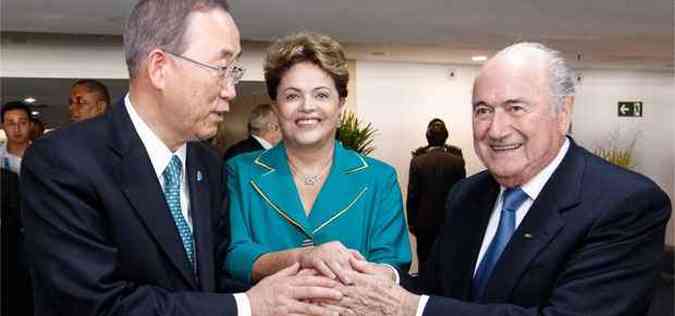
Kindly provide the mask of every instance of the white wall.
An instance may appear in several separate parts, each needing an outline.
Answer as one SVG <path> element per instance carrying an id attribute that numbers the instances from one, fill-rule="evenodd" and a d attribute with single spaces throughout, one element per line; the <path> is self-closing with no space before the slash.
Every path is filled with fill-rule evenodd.
<path id="1" fill-rule="evenodd" d="M 90 78 L 127 79 L 128 77 L 121 37 L 81 35 L 60 35 L 12 33 L 3 37 L 0 53 L 0 77 L 37 78 Z M 264 81 L 262 62 L 265 52 L 257 45 L 253 45 L 251 49 L 246 49 L 239 62 L 247 69 L 243 80 L 254 81 Z"/>
<path id="2" fill-rule="evenodd" d="M 675 178 L 673 174 L 675 170 L 675 141 L 674 132 L 675 94 L 673 73 L 641 72 L 613 70 L 582 71 L 584 78 L 579 90 L 574 120 L 574 136 L 584 145 L 591 148 L 606 141 L 610 133 L 618 132 L 623 142 L 629 141 L 632 136 L 638 133 L 636 146 L 634 150 L 637 166 L 633 169 L 648 176 L 670 195 L 671 201 L 675 198 Z M 644 101 L 643 118 L 622 118 L 617 115 L 617 101 Z M 671 219 L 668 232 L 668 243 L 675 245 L 675 234 L 674 236 L 675 221 Z"/>
<path id="3" fill-rule="evenodd" d="M 426 125 L 431 118 L 440 117 L 450 128 L 450 143 L 460 146 L 467 161 L 467 174 L 474 174 L 484 168 L 473 152 L 472 141 L 470 103 L 472 82 L 478 70 L 475 66 L 464 66 L 375 62 L 357 62 L 357 106 L 359 114 L 379 130 L 376 140 L 377 149 L 373 155 L 391 164 L 397 169 L 402 190 L 406 191 L 411 150 L 426 143 L 424 136 Z M 636 129 L 642 131 L 635 150 L 638 163 L 637 170 L 654 180 L 671 198 L 675 197 L 673 173 L 675 169 L 673 114 L 675 96 L 672 73 L 606 70 L 584 70 L 582 83 L 577 98 L 574 115 L 573 135 L 578 143 L 591 147 L 597 142 L 604 139 L 618 127 L 627 135 Z M 644 118 L 618 118 L 616 103 L 624 100 L 628 101 L 637 100 L 645 102 Z M 671 219 L 669 238 L 670 244 L 675 244 L 672 234 L 673 221 Z M 453 79 L 448 76 L 451 69 L 456 73 Z"/>
<path id="4" fill-rule="evenodd" d="M 374 156 L 394 165 L 398 172 L 402 190 L 406 190 L 410 152 L 425 143 L 424 133 L 427 122 L 436 116 L 445 120 L 450 130 L 450 142 L 462 148 L 466 160 L 468 174 L 473 174 L 484 168 L 473 152 L 471 131 L 470 100 L 472 81 L 478 70 L 477 66 L 467 66 L 363 61 L 357 60 L 355 75 L 355 108 L 364 119 L 372 122 L 379 131 Z M 575 108 L 573 133 L 577 142 L 591 147 L 619 126 L 627 132 L 638 129 L 642 131 L 636 151 L 639 164 L 637 169 L 657 182 L 673 199 L 675 195 L 675 129 L 672 125 L 675 120 L 675 87 L 671 73 L 605 70 L 583 70 L 584 77 Z M 0 77 L 86 78 L 127 78 L 120 38 L 85 36 L 32 35 L 28 37 L 14 34 L 8 38 L 4 36 L 0 53 Z M 248 70 L 243 80 L 263 81 L 262 65 L 265 46 L 258 43 L 245 43 L 241 62 Z M 645 116 L 641 119 L 620 119 L 616 117 L 616 102 L 620 100 L 639 100 L 645 102 Z M 668 240 L 675 245 L 675 236 L 671 233 Z M 455 76 L 451 78 L 449 72 L 454 71 Z"/>
<path id="5" fill-rule="evenodd" d="M 357 107 L 360 116 L 369 121 L 377 128 L 375 157 L 384 160 L 393 165 L 398 170 L 400 183 L 405 189 L 408 179 L 408 169 L 412 151 L 418 147 L 426 144 L 425 134 L 427 125 L 430 120 L 437 117 L 444 120 L 449 130 L 449 143 L 459 146 L 463 151 L 467 165 L 467 173 L 472 174 L 484 169 L 473 150 L 471 119 L 471 87 L 478 68 L 471 66 L 466 66 L 373 62 L 357 62 Z M 449 76 L 450 71 L 454 71 L 454 77 Z"/>
<path id="6" fill-rule="evenodd" d="M 576 139 L 588 148 L 605 143 L 611 133 L 619 133 L 622 141 L 628 141 L 638 132 L 636 147 L 634 151 L 637 164 L 635 170 L 648 176 L 663 188 L 671 197 L 675 197 L 673 189 L 674 150 L 673 125 L 673 109 L 675 105 L 675 93 L 672 73 L 644 72 L 609 70 L 595 70 L 591 71 L 582 71 L 584 78 L 578 94 L 573 120 L 574 124 L 573 133 Z M 633 118 L 617 117 L 617 101 L 643 101 L 643 118 Z"/>

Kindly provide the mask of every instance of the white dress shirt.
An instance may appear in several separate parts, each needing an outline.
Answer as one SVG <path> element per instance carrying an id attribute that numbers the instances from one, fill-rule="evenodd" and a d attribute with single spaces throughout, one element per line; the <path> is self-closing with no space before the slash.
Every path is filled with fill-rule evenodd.
<path id="1" fill-rule="evenodd" d="M 251 136 L 262 146 L 264 150 L 268 150 L 273 147 L 273 145 L 266 141 L 264 138 L 252 134 L 249 136 Z"/>
<path id="2" fill-rule="evenodd" d="M 133 125 L 143 144 L 150 158 L 154 170 L 161 187 L 164 188 L 164 179 L 163 175 L 164 170 L 168 165 L 174 154 L 178 156 L 182 165 L 181 185 L 180 190 L 181 212 L 186 220 L 191 231 L 193 231 L 193 227 L 189 201 L 189 191 L 187 187 L 186 170 L 186 144 L 181 145 L 175 152 L 172 152 L 151 129 L 136 112 L 128 94 L 125 97 L 125 106 Z M 234 296 L 239 316 L 251 316 L 251 311 L 250 303 L 245 293 L 236 293 Z M 195 258 L 195 265 L 197 258 Z"/>
<path id="3" fill-rule="evenodd" d="M 533 203 L 543 189 L 545 185 L 562 161 L 570 146 L 569 140 L 566 137 L 564 142 L 556 156 L 547 166 L 520 188 L 527 194 L 528 198 L 516 211 L 516 224 L 515 228 L 516 230 L 527 214 Z M 480 263 L 496 233 L 501 215 L 501 210 L 503 201 L 502 196 L 506 188 L 500 185 L 500 191 L 498 195 L 488 223 L 477 260 L 474 269 L 474 276 L 480 264 Z M 428 296 L 423 295 L 418 303 L 417 316 L 421 316 L 429 298 Z"/>
<path id="4" fill-rule="evenodd" d="M 14 172 L 18 175 L 20 175 L 20 171 L 22 158 L 13 154 L 8 152 L 6 144 L 0 144 L 0 168 L 6 169 L 10 170 Z"/>

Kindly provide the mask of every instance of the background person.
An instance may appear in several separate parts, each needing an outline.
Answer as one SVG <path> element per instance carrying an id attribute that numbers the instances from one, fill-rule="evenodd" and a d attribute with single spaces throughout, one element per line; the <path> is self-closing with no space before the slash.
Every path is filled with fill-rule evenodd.
<path id="1" fill-rule="evenodd" d="M 24 103 L 20 101 L 12 101 L 5 104 L 0 111 L 0 117 L 7 140 L 5 144 L 0 144 L 0 168 L 8 169 L 17 174 L 20 174 L 22 159 L 26 150 L 30 144 L 30 108 Z"/>
<path id="2" fill-rule="evenodd" d="M 270 149 L 280 141 L 282 137 L 278 120 L 273 108 L 270 104 L 260 104 L 255 107 L 249 115 L 248 124 L 249 137 L 235 144 L 228 148 L 224 155 L 224 161 L 226 162 L 233 157 L 242 153 Z"/>
<path id="3" fill-rule="evenodd" d="M 97 80 L 89 79 L 83 79 L 75 82 L 71 88 L 69 99 L 69 108 L 71 120 L 77 122 L 95 117 L 103 114 L 109 107 L 111 103 L 111 100 L 109 92 L 106 86 Z"/>
<path id="4" fill-rule="evenodd" d="M 274 102 L 284 142 L 267 151 L 239 155 L 227 163 L 232 239 L 226 259 L 226 268 L 236 279 L 247 282 L 255 282 L 287 266 L 298 263 L 304 268 L 314 268 L 324 275 L 349 283 L 345 271 L 350 269 L 349 258 L 362 258 L 379 263 L 385 263 L 406 271 L 411 259 L 400 191 L 394 168 L 380 161 L 362 156 L 353 151 L 345 149 L 335 138 L 338 117 L 344 108 L 349 76 L 343 50 L 340 44 L 327 36 L 314 33 L 296 33 L 275 42 L 268 50 L 265 63 L 265 76 L 268 93 Z M 393 272 L 390 267 L 378 266 L 393 279 Z"/>
<path id="5" fill-rule="evenodd" d="M 30 141 L 32 142 L 43 135 L 44 135 L 45 130 L 45 126 L 43 122 L 39 118 L 31 116 L 30 121 L 31 122 L 30 129 Z"/>
<path id="6" fill-rule="evenodd" d="M 423 267 L 423 262 L 427 259 L 445 216 L 445 207 L 448 193 L 456 182 L 466 177 L 465 163 L 460 149 L 455 146 L 447 145 L 448 131 L 443 121 L 436 118 L 429 122 L 426 133 L 428 145 L 417 149 L 413 154 L 413 158 L 410 163 L 407 202 L 407 218 L 410 232 L 415 235 L 417 243 L 417 252 L 420 271 Z"/>

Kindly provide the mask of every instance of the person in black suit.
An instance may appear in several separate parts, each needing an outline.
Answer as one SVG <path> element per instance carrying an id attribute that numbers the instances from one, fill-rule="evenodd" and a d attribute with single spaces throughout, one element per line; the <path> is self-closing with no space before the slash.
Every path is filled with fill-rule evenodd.
<path id="1" fill-rule="evenodd" d="M 423 267 L 422 263 L 427 259 L 434 241 L 438 234 L 445 212 L 445 203 L 449 191 L 454 184 L 466 176 L 465 164 L 460 147 L 445 144 L 448 137 L 448 130 L 442 120 L 435 118 L 429 122 L 426 133 L 428 145 L 417 149 L 414 153 L 410 165 L 406 207 L 409 230 L 416 238 L 416 245 L 419 267 Z"/>
<path id="2" fill-rule="evenodd" d="M 33 315 L 33 309 L 31 283 L 29 272 L 27 267 L 24 246 L 23 226 L 21 216 L 19 182 L 19 176 L 14 172 L 5 168 L 0 168 L 0 194 L 2 257 L 2 315 Z"/>
<path id="3" fill-rule="evenodd" d="M 36 315 L 253 315 L 308 314 L 331 315 L 330 310 L 300 300 L 332 297 L 339 300 L 341 293 L 329 288 L 338 285 L 335 281 L 319 276 L 298 275 L 298 265 L 291 266 L 265 279 L 249 290 L 227 278 L 222 268 L 229 237 L 228 216 L 224 204 L 223 164 L 219 157 L 200 141 L 214 135 L 225 111 L 236 94 L 235 87 L 244 71 L 235 65 L 240 49 L 239 33 L 225 1 L 205 1 L 142 0 L 137 3 L 130 16 L 123 36 L 130 77 L 129 92 L 109 113 L 48 134 L 37 140 L 25 156 L 21 179 L 22 200 L 26 240 L 34 279 Z"/>
<path id="4" fill-rule="evenodd" d="M 269 149 L 278 143 L 282 137 L 277 116 L 273 108 L 270 104 L 259 104 L 251 112 L 249 116 L 248 125 L 249 137 L 235 144 L 228 148 L 224 155 L 224 163 L 235 156 L 243 153 Z"/>
<path id="5" fill-rule="evenodd" d="M 448 196 L 446 221 L 421 274 L 415 278 L 403 277 L 403 286 L 424 296 L 412 294 L 397 286 L 390 287 L 371 271 L 372 267 L 361 262 L 352 263 L 365 273 L 351 278 L 358 284 L 349 289 L 340 303 L 355 309 L 367 307 L 384 306 L 400 315 L 491 315 L 645 315 L 654 290 L 663 252 L 665 230 L 671 211 L 671 204 L 666 194 L 654 183 L 644 176 L 611 164 L 582 148 L 566 135 L 572 115 L 575 76 L 558 52 L 536 43 L 518 43 L 500 52 L 483 66 L 473 86 L 473 111 L 474 148 L 488 169 L 457 183 Z"/>

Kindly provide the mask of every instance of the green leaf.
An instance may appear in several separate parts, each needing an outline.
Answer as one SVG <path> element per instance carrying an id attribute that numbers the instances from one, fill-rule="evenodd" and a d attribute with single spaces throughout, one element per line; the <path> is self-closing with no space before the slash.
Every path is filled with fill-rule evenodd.
<path id="1" fill-rule="evenodd" d="M 337 139 L 347 148 L 362 154 L 367 155 L 371 153 L 375 150 L 374 141 L 374 136 L 376 135 L 377 131 L 370 122 L 364 126 L 363 122 L 358 118 L 354 112 L 347 110 L 345 110 L 340 120 L 337 135 Z"/>

